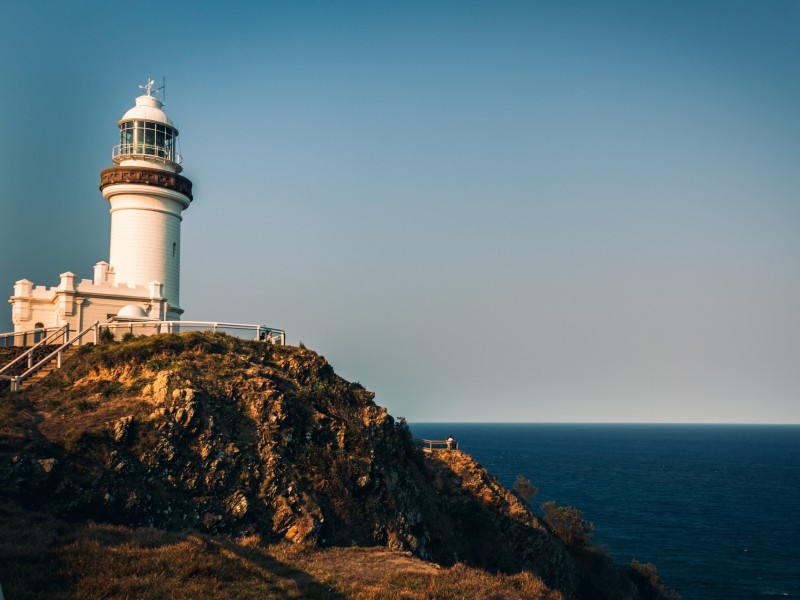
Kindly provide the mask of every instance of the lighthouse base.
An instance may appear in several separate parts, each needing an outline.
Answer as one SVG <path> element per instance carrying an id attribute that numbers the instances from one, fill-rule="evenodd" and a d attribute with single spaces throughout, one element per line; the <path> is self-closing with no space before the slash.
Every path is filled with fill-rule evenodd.
<path id="1" fill-rule="evenodd" d="M 162 283 L 154 281 L 144 285 L 132 286 L 123 283 L 117 284 L 115 271 L 104 261 L 94 266 L 94 278 L 77 281 L 75 275 L 69 271 L 60 275 L 60 285 L 53 287 L 37 286 L 25 279 L 15 282 L 13 296 L 8 300 L 12 307 L 12 320 L 15 332 L 57 327 L 69 324 L 72 331 L 80 331 L 87 325 L 97 321 L 104 323 L 121 314 L 130 316 L 133 310 L 137 312 L 137 318 L 159 321 L 179 321 L 184 310 L 170 305 L 164 296 Z"/>

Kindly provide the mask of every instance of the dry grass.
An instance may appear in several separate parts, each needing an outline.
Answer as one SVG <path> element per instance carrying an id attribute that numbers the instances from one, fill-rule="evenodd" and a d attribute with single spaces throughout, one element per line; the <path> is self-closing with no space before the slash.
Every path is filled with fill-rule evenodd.
<path id="1" fill-rule="evenodd" d="M 102 524 L 70 524 L 25 512 L 14 506 L 0 506 L 0 578 L 6 597 L 16 599 L 39 598 L 244 598 L 343 598 L 341 594 L 314 580 L 312 576 L 276 559 L 266 550 L 220 537 L 216 538 L 192 533 L 169 533 L 152 529 L 138 529 Z"/>
<path id="2" fill-rule="evenodd" d="M 384 548 L 331 548 L 323 550 L 305 551 L 285 546 L 278 551 L 284 559 L 334 588 L 342 591 L 345 597 L 360 600 L 417 600 L 438 599 L 442 600 L 481 599 L 528 599 L 557 600 L 563 598 L 559 593 L 551 591 L 536 577 L 527 572 L 514 575 L 490 574 L 485 571 L 458 564 L 447 569 L 415 558 L 408 553 L 391 551 Z"/>
<path id="3" fill-rule="evenodd" d="M 539 579 L 527 573 L 512 575 L 495 575 L 461 565 L 445 568 L 413 558 L 410 554 L 379 548 L 332 548 L 323 550 L 284 545 L 262 546 L 256 537 L 236 541 L 220 536 L 213 537 L 191 532 L 177 533 L 100 524 L 69 524 L 7 504 L 0 506 L 0 582 L 7 598 L 21 599 L 98 598 L 289 598 L 378 600 L 469 599 L 524 599 L 557 600 L 562 596 L 546 588 Z"/>

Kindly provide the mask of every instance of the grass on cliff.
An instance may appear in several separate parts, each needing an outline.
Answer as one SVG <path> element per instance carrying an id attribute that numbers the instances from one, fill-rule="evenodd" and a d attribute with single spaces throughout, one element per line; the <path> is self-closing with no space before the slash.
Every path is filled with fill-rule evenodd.
<path id="1" fill-rule="evenodd" d="M 15 599 L 64 598 L 266 598 L 385 600 L 462 599 L 508 599 L 559 600 L 561 595 L 550 590 L 532 574 L 496 575 L 461 565 L 445 568 L 384 548 L 345 548 L 313 549 L 281 544 L 262 547 L 255 538 L 240 540 L 191 532 L 172 533 L 146 528 L 138 529 L 102 524 L 73 524 L 25 511 L 12 504 L 0 505 L 0 582 L 6 597 Z"/>
<path id="2" fill-rule="evenodd" d="M 19 392 L 0 391 L 0 433 L 16 436 L 30 422 L 33 412 L 58 425 L 51 432 L 45 423 L 43 433 L 62 439 L 89 431 L 102 420 L 112 420 L 128 414 L 139 416 L 149 414 L 153 408 L 141 401 L 141 392 L 159 371 L 167 369 L 181 375 L 191 376 L 203 365 L 203 376 L 212 382 L 233 365 L 270 364 L 276 358 L 311 352 L 292 347 L 250 342 L 220 333 L 191 332 L 180 334 L 166 334 L 148 337 L 144 336 L 97 346 L 85 345 L 59 369 L 52 372 L 34 385 Z M 70 416 L 67 421 L 57 420 L 63 416 Z"/>

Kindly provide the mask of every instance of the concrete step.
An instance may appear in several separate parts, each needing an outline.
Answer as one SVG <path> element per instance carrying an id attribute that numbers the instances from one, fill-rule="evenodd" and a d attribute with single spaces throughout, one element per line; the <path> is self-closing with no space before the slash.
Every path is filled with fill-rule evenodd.
<path id="1" fill-rule="evenodd" d="M 58 369 L 57 362 L 57 356 L 54 356 L 50 362 L 41 367 L 35 372 L 24 380 L 23 380 L 19 388 L 23 389 L 44 378 L 52 372 Z M 62 364 L 72 356 L 79 351 L 79 347 L 75 346 L 72 346 L 62 351 Z"/>

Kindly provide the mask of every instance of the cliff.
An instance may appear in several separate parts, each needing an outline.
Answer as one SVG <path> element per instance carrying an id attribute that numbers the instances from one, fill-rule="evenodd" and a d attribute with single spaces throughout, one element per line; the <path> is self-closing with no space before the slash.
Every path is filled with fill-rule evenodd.
<path id="1" fill-rule="evenodd" d="M 653 590 L 639 587 L 601 551 L 567 545 L 467 454 L 458 451 L 427 454 L 414 447 L 409 431 L 373 402 L 373 393 L 336 375 L 324 358 L 307 349 L 243 341 L 222 335 L 187 334 L 157 336 L 83 349 L 62 368 L 21 393 L 6 393 L 0 406 L 0 499 L 24 510 L 73 523 L 88 522 L 254 540 L 264 545 L 284 540 L 303 547 L 378 547 L 405 552 L 442 566 L 463 565 L 506 574 L 530 572 L 549 589 L 567 599 L 655 598 Z"/>

